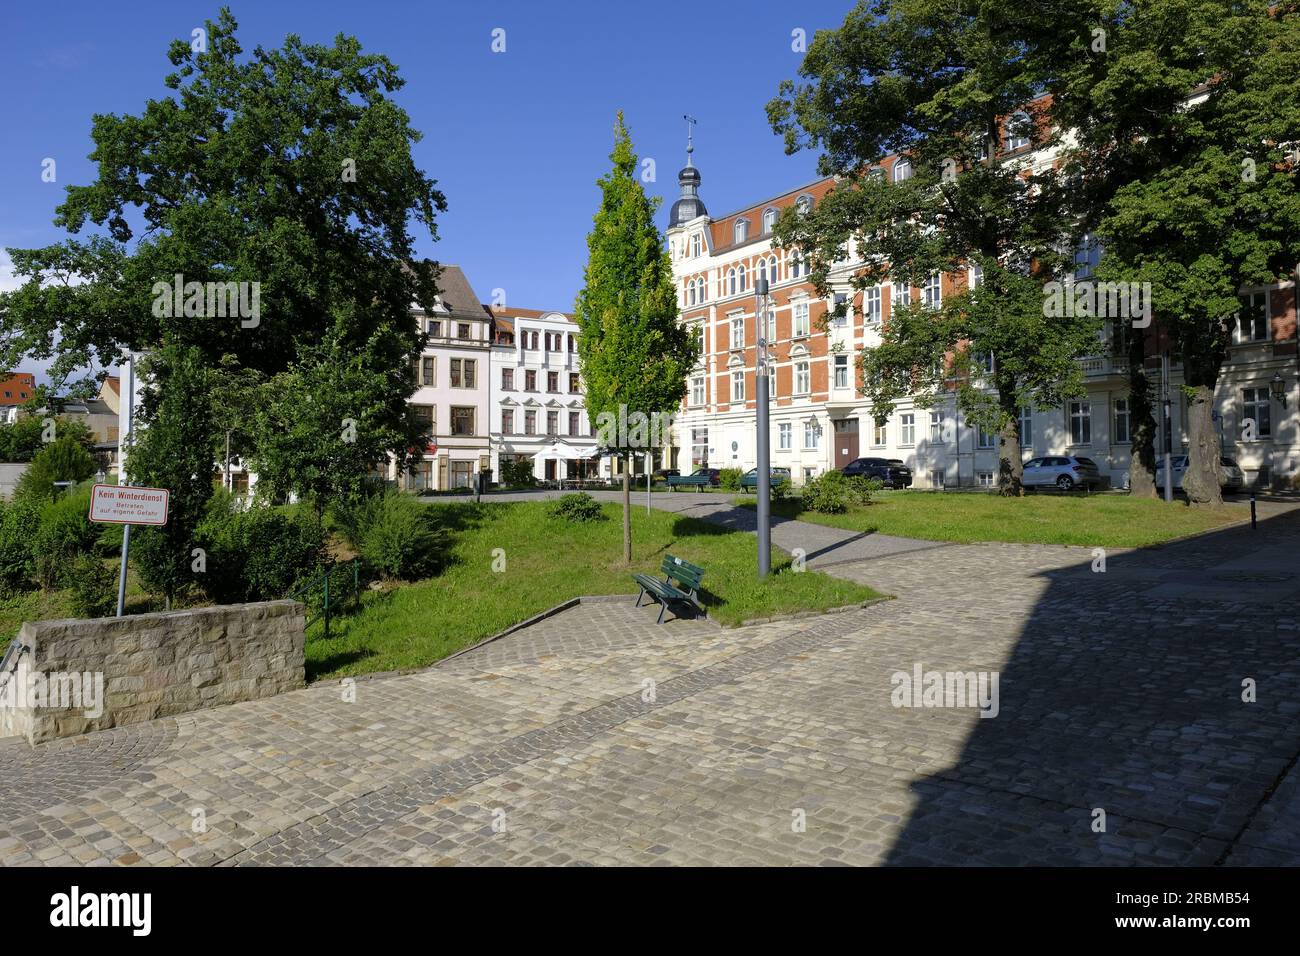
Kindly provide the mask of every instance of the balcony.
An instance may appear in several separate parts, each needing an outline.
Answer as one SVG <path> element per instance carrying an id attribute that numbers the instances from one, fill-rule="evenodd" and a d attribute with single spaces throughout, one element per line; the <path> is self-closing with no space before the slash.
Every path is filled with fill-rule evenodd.
<path id="1" fill-rule="evenodd" d="M 1124 359 L 1113 356 L 1087 356 L 1077 359 L 1086 378 L 1103 378 L 1113 376 L 1126 376 L 1128 372 L 1128 364 Z"/>

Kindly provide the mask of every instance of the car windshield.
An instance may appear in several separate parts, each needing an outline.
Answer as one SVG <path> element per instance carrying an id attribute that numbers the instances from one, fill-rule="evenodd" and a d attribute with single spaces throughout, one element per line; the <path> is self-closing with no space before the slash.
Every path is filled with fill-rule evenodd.
<path id="1" fill-rule="evenodd" d="M 1097 467 L 1095 462 L 1092 459 L 1084 457 L 1078 457 L 1076 460 L 1083 464 L 1087 466 L 1093 467 Z"/>

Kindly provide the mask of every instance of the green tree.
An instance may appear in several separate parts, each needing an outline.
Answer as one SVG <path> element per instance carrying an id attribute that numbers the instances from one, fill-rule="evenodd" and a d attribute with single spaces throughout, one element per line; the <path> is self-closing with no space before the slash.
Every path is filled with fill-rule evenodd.
<path id="1" fill-rule="evenodd" d="M 144 586 L 164 595 L 169 609 L 177 595 L 195 581 L 195 530 L 205 515 L 214 487 L 214 438 L 217 428 L 214 411 L 216 375 L 204 362 L 197 348 L 169 344 L 154 352 L 142 363 L 142 379 L 147 382 L 139 414 L 137 437 L 126 462 L 132 484 L 164 488 L 169 491 L 168 519 L 166 525 L 133 527 L 130 553 Z"/>
<path id="2" fill-rule="evenodd" d="M 861 289 L 884 282 L 918 288 L 933 276 L 979 267 L 982 281 L 946 289 L 941 303 L 895 303 L 877 346 L 864 348 L 859 360 L 860 384 L 880 416 L 887 416 L 901 397 L 912 395 L 920 407 L 930 407 L 952 393 L 969 422 L 999 435 L 999 487 L 1003 494 L 1021 494 L 1020 408 L 1055 404 L 1083 390 L 1078 356 L 1097 350 L 1098 320 L 1087 315 L 1049 315 L 1043 283 L 1065 278 L 1072 267 L 1075 229 L 1066 186 L 1050 163 L 1036 167 L 1024 151 L 1008 151 L 1010 138 L 1022 138 L 1040 149 L 1055 145 L 1056 135 L 1039 96 L 1045 67 L 1022 50 L 997 4 L 958 6 L 936 0 L 881 0 L 857 5 L 838 30 L 818 32 L 800 68 L 803 84 L 786 81 L 768 107 L 769 120 L 791 151 L 821 147 L 820 171 L 842 178 L 811 212 L 789 211 L 777 225 L 778 243 L 796 249 L 811 264 L 813 282 L 826 295 L 834 280 Z M 879 165 L 890 155 L 906 157 L 914 174 L 902 179 Z"/>
<path id="3" fill-rule="evenodd" d="M 574 312 L 580 329 L 578 347 L 589 415 L 607 447 L 618 452 L 623 462 L 624 561 L 632 562 L 630 476 L 633 454 L 648 447 L 651 439 L 646 427 L 621 427 L 634 416 L 673 415 L 685 395 L 687 373 L 697 360 L 697 350 L 686 329 L 678 323 L 677 296 L 666 246 L 652 219 L 659 202 L 646 196 L 638 176 L 638 161 L 620 110 L 615 124 L 611 171 L 599 180 L 602 196 L 588 240 L 589 257 Z"/>
<path id="4" fill-rule="evenodd" d="M 29 462 L 49 441 L 61 436 L 71 436 L 89 452 L 93 451 L 95 439 L 93 434 L 83 421 L 57 416 L 52 423 L 47 422 L 48 415 L 27 414 L 18 418 L 12 423 L 0 424 L 0 462 Z"/>
<path id="5" fill-rule="evenodd" d="M 74 435 L 62 435 L 36 453 L 27 469 L 20 477 L 15 489 L 15 498 L 22 499 L 52 498 L 55 494 L 54 481 L 81 482 L 93 476 L 96 471 L 96 462 L 83 445 Z"/>
<path id="6" fill-rule="evenodd" d="M 1182 366 L 1188 405 L 1188 468 L 1181 485 L 1193 504 L 1218 504 L 1220 440 L 1212 417 L 1214 394 L 1239 310 L 1238 290 L 1287 278 L 1300 260 L 1300 203 L 1295 146 L 1300 140 L 1300 15 L 1294 4 L 1271 4 L 1265 0 L 1110 0 L 1077 6 L 1052 4 L 1057 30 L 1039 37 L 1044 52 L 1056 44 L 1062 69 L 1051 83 L 1058 121 L 1077 130 L 1077 147 L 1069 158 L 1089 196 L 1106 255 L 1102 262 L 1107 277 L 1151 284 L 1153 310 Z M 1085 38 L 1103 30 L 1103 46 Z"/>
<path id="7" fill-rule="evenodd" d="M 417 435 L 403 404 L 415 386 L 409 363 L 423 345 L 410 306 L 434 307 L 437 266 L 414 256 L 411 225 L 421 225 L 436 239 L 435 214 L 446 207 L 443 195 L 413 161 L 411 148 L 421 137 L 391 97 L 405 82 L 385 56 L 363 52 L 357 39 L 339 34 L 331 45 L 308 44 L 291 34 L 279 48 L 242 51 L 230 11 L 225 9 L 206 24 L 205 44 L 174 40 L 168 54 L 175 70 L 164 79 L 169 94 L 149 101 L 138 115 L 99 114 L 92 124 L 97 181 L 69 188 L 54 221 L 75 235 L 92 222 L 105 233 L 72 238 L 43 249 L 9 249 L 21 287 L 0 297 L 0 367 L 14 367 L 19 355 L 53 359 L 50 376 L 60 380 L 81 368 L 108 367 L 125 346 L 144 353 L 168 343 L 195 349 L 210 366 L 280 375 L 324 344 L 381 364 L 368 369 L 393 452 L 413 444 Z M 234 283 L 246 308 L 231 316 L 224 283 Z M 178 275 L 183 285 L 180 311 L 170 288 Z M 190 283 L 216 284 L 194 297 L 184 289 Z"/>

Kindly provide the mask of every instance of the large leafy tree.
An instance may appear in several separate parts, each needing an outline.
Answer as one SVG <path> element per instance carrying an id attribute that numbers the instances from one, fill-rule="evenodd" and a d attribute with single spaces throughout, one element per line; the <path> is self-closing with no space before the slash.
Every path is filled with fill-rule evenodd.
<path id="1" fill-rule="evenodd" d="M 609 447 L 623 458 L 624 560 L 631 562 L 630 477 L 632 455 L 647 448 L 650 434 L 645 427 L 609 428 L 607 423 L 627 421 L 630 416 L 669 416 L 677 410 L 686 392 L 686 375 L 697 359 L 696 345 L 678 320 L 677 296 L 665 243 L 653 220 L 658 200 L 647 197 L 638 176 L 638 161 L 620 110 L 615 124 L 611 171 L 599 180 L 601 202 L 588 238 L 589 257 L 574 312 L 580 329 L 578 348 L 589 416 Z"/>
<path id="2" fill-rule="evenodd" d="M 979 267 L 983 282 L 950 287 L 941 304 L 895 304 L 878 346 L 865 348 L 859 362 L 862 386 L 879 415 L 888 415 L 899 398 L 912 394 L 923 408 L 953 393 L 969 422 L 999 435 L 999 487 L 1004 494 L 1019 494 L 1022 468 L 1018 412 L 1024 406 L 1053 405 L 1083 389 L 1077 356 L 1097 351 L 1098 320 L 1087 315 L 1047 316 L 1043 283 L 1064 277 L 1072 265 L 1075 227 L 1068 192 L 1053 164 L 1033 165 L 1026 152 L 1004 149 L 1013 137 L 1047 149 L 1057 139 L 1040 96 L 1045 67 L 1016 41 L 1011 8 L 997 4 L 954 5 L 944 0 L 876 0 L 859 4 L 837 30 L 818 32 L 800 68 L 803 84 L 786 81 L 768 107 L 769 119 L 789 151 L 821 147 L 820 170 L 841 178 L 817 208 L 806 214 L 788 213 L 777 226 L 778 242 L 797 249 L 813 264 L 812 280 L 825 295 L 834 277 L 860 289 L 883 282 L 920 287 L 929 276 Z M 906 156 L 914 175 L 898 182 L 878 165 L 890 155 Z"/>
<path id="3" fill-rule="evenodd" d="M 243 51 L 236 37 L 237 22 L 225 8 L 195 42 L 174 41 L 167 55 L 176 70 L 165 78 L 169 95 L 148 101 L 139 115 L 96 115 L 92 131 L 99 177 L 91 185 L 69 187 L 55 222 L 75 235 L 93 222 L 100 232 L 40 249 L 9 249 L 22 287 L 0 299 L 0 367 L 12 367 L 20 355 L 52 359 L 51 375 L 59 380 L 79 369 L 108 367 L 125 347 L 144 352 L 171 342 L 228 371 L 319 382 L 326 376 L 298 376 L 302 356 L 346 353 L 377 364 L 367 369 L 382 421 L 355 409 L 349 417 L 364 419 L 383 432 L 389 451 L 401 454 L 418 436 L 403 403 L 414 387 L 409 361 L 423 344 L 410 305 L 434 306 L 436 266 L 413 258 L 412 224 L 436 236 L 435 214 L 446 207 L 444 197 L 412 160 L 411 147 L 421 137 L 390 96 L 405 83 L 385 56 L 363 52 L 357 39 L 340 34 L 330 46 L 308 44 L 291 34 L 279 48 Z M 258 283 L 258 316 L 232 316 L 163 308 L 155 283 L 172 283 L 178 274 L 184 283 L 250 283 Z M 261 464 L 269 469 L 282 459 L 266 455 Z"/>
<path id="4" fill-rule="evenodd" d="M 1264 0 L 1102 0 L 1080 6 L 1059 2 L 1048 5 L 1057 28 L 1032 39 L 1044 51 L 1056 46 L 1062 70 L 1052 81 L 1057 119 L 1077 132 L 1070 158 L 1107 252 L 1101 263 L 1106 277 L 1151 283 L 1154 314 L 1182 365 L 1188 404 L 1189 465 L 1182 485 L 1192 503 L 1219 503 L 1219 436 L 1213 420 L 1214 393 L 1229 346 L 1242 287 L 1268 284 L 1290 276 L 1300 258 L 1300 193 L 1294 152 L 1300 133 L 1300 10 L 1295 3 L 1272 4 Z M 1141 355 L 1140 340 L 1131 351 L 1135 362 Z"/>

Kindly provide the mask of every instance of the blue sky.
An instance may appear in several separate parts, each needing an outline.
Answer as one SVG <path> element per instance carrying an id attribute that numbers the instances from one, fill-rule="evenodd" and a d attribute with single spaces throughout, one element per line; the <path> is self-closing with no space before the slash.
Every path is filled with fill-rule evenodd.
<path id="1" fill-rule="evenodd" d="M 439 181 L 450 202 L 436 243 L 418 235 L 418 253 L 462 266 L 482 299 L 502 287 L 511 306 L 569 310 L 581 282 L 586 236 L 599 196 L 594 181 L 607 170 L 614 113 L 623 108 L 638 152 L 656 161 L 657 181 L 646 188 L 664 197 L 660 226 L 677 191 L 676 172 L 684 162 L 685 112 L 698 118 L 695 159 L 703 177 L 701 196 L 717 215 L 816 178 L 814 154 L 786 156 L 763 111 L 782 78 L 794 78 L 802 55 L 791 50 L 791 31 L 837 27 L 852 4 L 845 0 L 782 3 L 468 2 L 234 2 L 232 6 L 244 48 L 277 45 L 292 31 L 309 41 L 328 42 L 340 31 L 357 36 L 367 50 L 388 54 L 408 82 L 396 96 L 425 138 L 416 148 L 417 163 Z M 139 113 L 147 98 L 163 96 L 167 44 L 215 15 L 219 2 L 11 4 L 0 37 L 0 81 L 6 91 L 0 154 L 0 247 L 41 245 L 64 238 L 50 220 L 66 185 L 91 181 L 89 123 L 94 112 Z M 41 162 L 47 156 L 57 160 L 57 184 L 41 182 Z M 506 53 L 491 52 L 493 29 L 505 29 Z M 10 286 L 6 259 L 0 258 L 0 288 Z"/>

